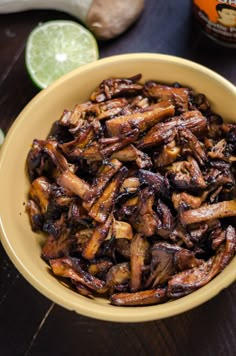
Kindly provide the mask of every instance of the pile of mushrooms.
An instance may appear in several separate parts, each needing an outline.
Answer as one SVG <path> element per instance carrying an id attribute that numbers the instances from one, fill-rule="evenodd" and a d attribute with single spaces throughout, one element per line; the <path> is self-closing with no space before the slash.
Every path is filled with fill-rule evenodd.
<path id="1" fill-rule="evenodd" d="M 152 80 L 141 84 L 141 74 L 130 78 L 107 78 L 92 92 L 88 101 L 77 105 L 71 110 L 65 110 L 60 118 L 54 124 L 46 140 L 34 139 L 27 158 L 27 169 L 31 183 L 27 208 L 33 230 L 46 233 L 42 256 L 55 275 L 83 295 L 92 298 L 97 295 L 108 297 L 113 305 L 144 305 L 160 303 L 187 295 L 208 283 L 227 266 L 235 254 L 236 242 L 235 222 L 236 210 L 236 124 L 224 123 L 220 116 L 213 112 L 206 97 L 176 83 L 165 85 Z"/>

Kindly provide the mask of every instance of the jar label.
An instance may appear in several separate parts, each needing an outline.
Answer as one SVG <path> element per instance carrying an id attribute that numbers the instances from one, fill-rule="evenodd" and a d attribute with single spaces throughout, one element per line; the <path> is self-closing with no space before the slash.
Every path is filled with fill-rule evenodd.
<path id="1" fill-rule="evenodd" d="M 194 12 L 195 16 L 203 29 L 207 34 L 222 42 L 236 44 L 236 0 L 194 0 Z"/>

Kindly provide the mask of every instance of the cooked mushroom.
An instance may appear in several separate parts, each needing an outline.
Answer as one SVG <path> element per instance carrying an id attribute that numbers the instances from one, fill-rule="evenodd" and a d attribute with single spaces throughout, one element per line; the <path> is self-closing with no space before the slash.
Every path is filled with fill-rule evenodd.
<path id="1" fill-rule="evenodd" d="M 236 216 L 236 200 L 232 200 L 230 201 L 225 201 L 213 204 L 208 204 L 201 207 L 197 209 L 194 209 L 183 211 L 180 217 L 181 221 L 183 225 L 187 225 L 200 222 L 205 221 L 212 219 L 215 219 L 227 217 Z"/>
<path id="2" fill-rule="evenodd" d="M 137 112 L 127 115 L 117 117 L 106 121 L 106 127 L 110 136 L 120 136 L 124 133 L 128 132 L 134 128 L 138 128 L 140 132 L 146 131 L 149 128 L 153 126 L 165 118 L 173 116 L 174 112 L 174 106 L 168 101 L 164 101 L 153 105 L 146 108 L 141 111 Z"/>
<path id="3" fill-rule="evenodd" d="M 87 242 L 83 250 L 82 255 L 85 259 L 92 260 L 95 256 L 99 248 L 102 243 L 106 238 L 112 225 L 113 221 L 113 216 L 112 214 L 108 216 L 108 217 L 103 223 L 99 225 L 95 228 L 91 237 Z"/>
<path id="4" fill-rule="evenodd" d="M 76 195 L 77 195 L 82 199 L 88 199 L 89 196 L 90 198 L 91 193 L 91 189 L 88 183 L 87 183 L 82 179 L 73 173 L 67 170 L 60 175 L 57 180 L 57 183 L 61 186 L 67 189 Z"/>
<path id="5" fill-rule="evenodd" d="M 189 156 L 186 161 L 182 161 L 174 162 L 168 170 L 167 177 L 168 175 L 169 180 L 173 186 L 177 189 L 190 190 L 203 189 L 207 187 L 206 183 L 203 176 L 198 164 L 195 159 Z"/>
<path id="6" fill-rule="evenodd" d="M 168 282 L 168 287 L 167 294 L 169 298 L 178 298 L 182 296 L 186 295 L 203 286 L 211 280 L 215 276 L 222 271 L 232 258 L 235 252 L 236 242 L 236 235 L 235 230 L 232 226 L 228 226 L 226 233 L 226 242 L 219 247 L 217 251 L 215 256 L 211 257 L 208 261 L 204 262 L 199 266 L 195 267 L 191 269 L 185 270 L 173 276 Z"/>
<path id="7" fill-rule="evenodd" d="M 91 185 L 91 189 L 89 198 L 88 200 L 83 202 L 83 207 L 89 210 L 94 202 L 100 195 L 106 186 L 109 181 L 119 170 L 122 166 L 122 163 L 116 159 L 110 159 L 112 160 L 103 161 L 103 164 L 99 169 Z"/>
<path id="8" fill-rule="evenodd" d="M 139 175 L 141 182 L 142 182 L 148 185 L 154 192 L 164 196 L 167 198 L 169 195 L 169 190 L 170 188 L 169 181 L 157 171 L 156 173 L 142 169 L 139 170 Z"/>
<path id="9" fill-rule="evenodd" d="M 48 236 L 47 239 L 42 248 L 42 255 L 43 259 L 47 260 L 54 259 L 62 257 L 69 256 L 70 250 L 74 241 L 72 240 L 74 239 L 69 236 L 70 232 L 66 229 L 63 229 L 63 231 L 57 239 L 55 236 L 51 235 Z"/>
<path id="10" fill-rule="evenodd" d="M 51 185 L 49 181 L 46 177 L 39 177 L 33 181 L 30 187 L 29 194 L 30 198 L 38 205 L 42 214 L 46 213 L 49 203 L 50 195 L 50 191 Z"/>
<path id="11" fill-rule="evenodd" d="M 137 149 L 134 145 L 131 144 L 120 150 L 113 153 L 111 157 L 112 158 L 116 158 L 122 162 L 130 162 L 135 161 L 138 167 L 143 169 L 147 169 L 152 167 L 152 162 L 149 156 L 145 153 Z"/>
<path id="12" fill-rule="evenodd" d="M 140 234 L 136 234 L 131 241 L 130 252 L 131 273 L 130 288 L 131 292 L 135 292 L 139 290 L 141 288 L 142 284 L 142 270 L 144 266 L 145 260 L 146 255 L 149 247 L 149 244 L 147 240 Z"/>
<path id="13" fill-rule="evenodd" d="M 164 142 L 171 134 L 172 129 L 182 127 L 187 128 L 197 136 L 202 136 L 205 131 L 206 133 L 207 125 L 207 121 L 205 117 L 198 111 L 188 111 L 179 116 L 173 117 L 168 121 L 159 123 L 152 127 L 147 133 L 140 141 L 138 145 L 138 149 L 144 149 L 159 145 L 159 144 Z"/>
<path id="14" fill-rule="evenodd" d="M 127 284 L 129 283 L 131 274 L 130 269 L 130 264 L 127 262 L 123 262 L 115 265 L 110 268 L 106 276 L 106 285 L 109 290 L 110 294 L 114 294 L 114 290 L 121 289 L 121 285 L 123 285 L 123 289 L 126 288 L 127 290 Z"/>
<path id="15" fill-rule="evenodd" d="M 133 230 L 131 225 L 126 222 L 122 221 L 119 221 L 114 219 L 113 222 L 113 228 L 111 232 L 106 238 L 106 239 L 110 239 L 113 237 L 116 239 L 121 239 L 126 238 L 124 239 L 132 240 L 133 236 Z"/>
<path id="16" fill-rule="evenodd" d="M 115 203 L 116 197 L 127 173 L 127 169 L 126 167 L 122 167 L 119 171 L 112 179 L 98 199 L 96 200 L 89 211 L 88 215 L 98 222 L 104 222 L 112 209 Z"/>
<path id="17" fill-rule="evenodd" d="M 63 277 L 70 278 L 73 282 L 78 282 L 92 290 L 96 291 L 97 293 L 101 293 L 103 294 L 106 290 L 105 286 L 105 282 L 95 277 L 91 274 L 83 270 L 81 266 L 80 265 L 78 260 L 66 257 L 67 258 L 63 257 L 63 258 L 54 259 L 50 259 L 50 265 L 54 274 L 58 276 Z"/>
<path id="18" fill-rule="evenodd" d="M 175 245 L 170 244 L 165 242 L 160 242 L 153 245 L 151 251 L 152 255 L 151 266 L 151 272 L 149 277 L 146 283 L 146 287 L 150 287 L 155 288 L 164 284 L 175 274 L 180 271 L 198 266 L 204 261 L 196 259 L 193 252 Z"/>
<path id="19" fill-rule="evenodd" d="M 102 102 L 108 99 L 108 100 L 122 94 L 123 95 L 129 93 L 138 92 L 142 91 L 143 87 L 144 86 L 138 83 L 137 83 L 141 78 L 140 74 L 137 75 L 131 78 L 112 78 L 104 80 L 99 86 L 90 96 L 90 100 L 94 102 Z"/>
<path id="20" fill-rule="evenodd" d="M 31 199 L 27 201 L 26 208 L 26 212 L 28 213 L 30 220 L 32 230 L 35 231 L 41 230 L 43 225 L 43 216 L 38 205 L 34 200 Z"/>
<path id="21" fill-rule="evenodd" d="M 113 294 L 110 298 L 111 304 L 121 306 L 129 306 L 146 305 L 150 305 L 162 303 L 167 300 L 166 299 L 166 289 L 162 288 L 157 288 L 159 289 L 148 290 L 131 293 L 117 293 Z"/>
<path id="22" fill-rule="evenodd" d="M 160 236 L 164 238 L 164 239 L 169 237 L 170 234 L 173 229 L 174 225 L 174 220 L 173 216 L 169 207 L 159 199 L 157 202 L 157 208 L 156 210 L 160 223 L 158 224 L 156 233 Z"/>
<path id="23" fill-rule="evenodd" d="M 180 158 L 181 151 L 181 147 L 176 144 L 175 140 L 173 140 L 165 145 L 164 145 L 161 151 L 154 154 L 154 163 L 155 167 L 159 168 L 160 167 L 164 167 L 171 164 L 176 161 L 179 156 Z"/>
<path id="24" fill-rule="evenodd" d="M 189 129 L 185 128 L 186 129 L 179 129 L 178 131 L 180 142 L 182 149 L 189 148 L 189 150 L 193 155 L 197 161 L 199 165 L 203 166 L 206 164 L 207 160 L 207 156 L 203 146 L 198 139 Z"/>
<path id="25" fill-rule="evenodd" d="M 161 222 L 158 217 L 157 213 L 153 210 L 154 200 L 154 191 L 151 189 L 147 188 L 143 189 L 140 194 L 140 198 L 135 213 L 130 219 L 131 222 L 136 231 L 144 235 L 145 236 L 149 237 L 157 233 L 159 227 L 160 229 L 161 227 Z"/>
<path id="26" fill-rule="evenodd" d="M 176 107 L 179 112 L 184 112 L 188 111 L 189 92 L 189 88 L 178 87 L 163 85 L 153 81 L 150 81 L 145 83 L 145 88 L 144 88 L 146 95 L 150 96 L 150 97 L 158 99 L 158 101 L 169 100 L 167 99 L 172 100 L 173 103 Z"/>
<path id="27" fill-rule="evenodd" d="M 88 272 L 95 276 L 100 275 L 100 274 L 105 272 L 106 275 L 109 270 L 110 270 L 113 265 L 113 263 L 108 259 L 102 258 L 104 259 L 98 259 L 93 262 L 91 262 L 88 268 Z"/>

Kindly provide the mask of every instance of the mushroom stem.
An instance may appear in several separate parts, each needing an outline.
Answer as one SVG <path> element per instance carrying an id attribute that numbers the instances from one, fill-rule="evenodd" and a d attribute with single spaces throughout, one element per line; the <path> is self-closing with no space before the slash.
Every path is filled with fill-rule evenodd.
<path id="1" fill-rule="evenodd" d="M 183 212 L 181 215 L 181 222 L 183 225 L 187 225 L 195 223 L 198 223 L 212 219 L 215 219 L 227 217 L 236 216 L 236 200 L 231 200 L 229 201 L 225 201 L 214 204 L 209 205 L 205 205 L 197 209 L 188 210 Z"/>
<path id="2" fill-rule="evenodd" d="M 65 1 L 59 0 L 42 0 L 38 1 L 26 0 L 16 1 L 18 0 L 1 0 L 0 7 L 0 13 L 10 13 L 24 11 L 28 10 L 45 9 L 57 10 L 65 12 L 70 14 L 76 17 L 82 21 L 82 22 L 86 23 L 87 14 L 93 2 L 97 2 L 93 0 L 69 0 Z"/>

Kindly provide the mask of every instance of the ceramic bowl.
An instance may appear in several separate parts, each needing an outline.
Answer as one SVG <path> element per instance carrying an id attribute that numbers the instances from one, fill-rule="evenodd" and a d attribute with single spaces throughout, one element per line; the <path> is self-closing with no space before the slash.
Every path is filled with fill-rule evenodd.
<path id="1" fill-rule="evenodd" d="M 179 82 L 207 95 L 213 110 L 221 115 L 226 121 L 230 120 L 236 122 L 236 90 L 235 86 L 216 73 L 200 65 L 184 59 L 165 55 L 139 53 L 115 56 L 97 61 L 77 69 L 63 77 L 41 92 L 28 104 L 15 121 L 10 130 L 1 151 L 0 168 L 0 193 L 1 241 L 8 255 L 16 267 L 26 279 L 30 283 L 47 298 L 68 309 L 89 317 L 104 320 L 120 322 L 137 322 L 153 320 L 169 317 L 189 310 L 212 298 L 234 281 L 236 276 L 236 256 L 231 262 L 218 276 L 205 286 L 189 295 L 174 301 L 155 306 L 135 307 L 119 307 L 110 305 L 108 300 L 102 298 L 88 299 L 67 288 L 49 273 L 47 264 L 40 258 L 41 246 L 43 236 L 32 232 L 25 209 L 29 184 L 25 168 L 26 157 L 32 142 L 34 138 L 45 139 L 53 122 L 59 118 L 64 109 L 72 109 L 75 104 L 88 100 L 89 94 L 103 80 L 109 77 L 129 77 L 142 72 L 142 80 L 156 80 L 168 83 Z"/>

